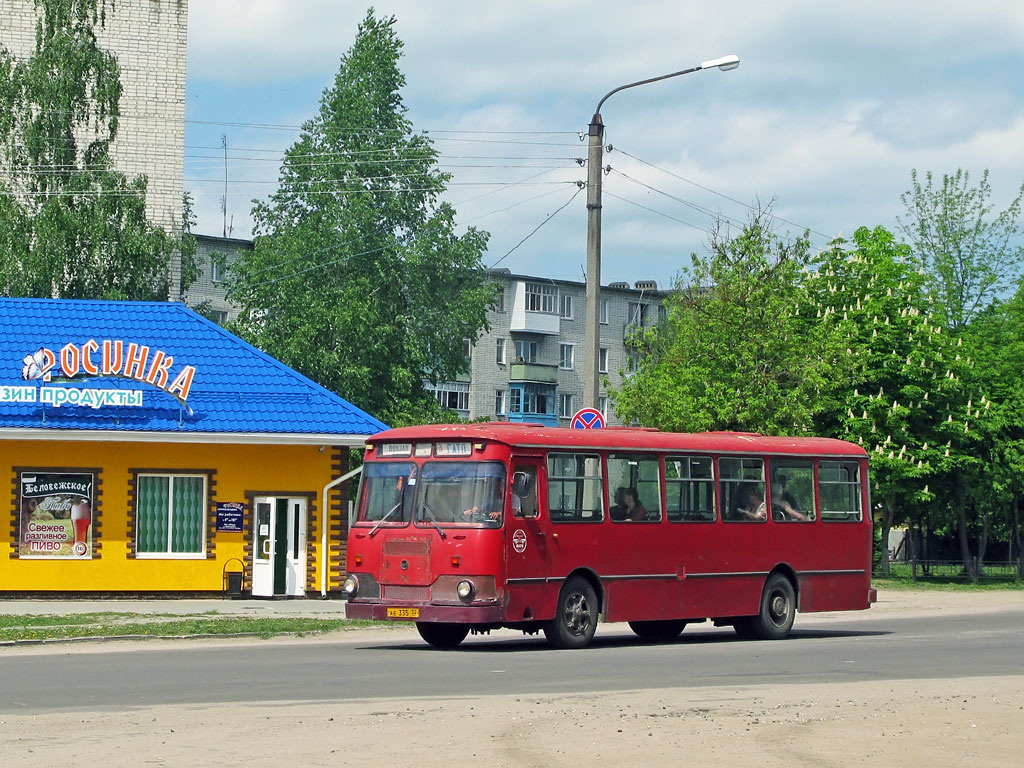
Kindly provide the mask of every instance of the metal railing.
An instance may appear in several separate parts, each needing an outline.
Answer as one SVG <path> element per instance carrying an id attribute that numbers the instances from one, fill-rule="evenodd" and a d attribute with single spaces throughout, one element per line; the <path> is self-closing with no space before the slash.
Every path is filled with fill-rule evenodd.
<path id="1" fill-rule="evenodd" d="M 952 582 L 977 583 L 984 581 L 1018 581 L 1024 578 L 1024 557 L 1013 561 L 986 561 L 981 564 L 975 556 L 967 565 L 961 560 L 937 560 L 913 559 L 905 561 L 893 561 L 889 563 L 889 577 L 909 578 L 914 581 L 923 580 L 931 580 Z M 874 575 L 879 576 L 883 575 L 880 567 L 877 563 L 874 568 Z"/>

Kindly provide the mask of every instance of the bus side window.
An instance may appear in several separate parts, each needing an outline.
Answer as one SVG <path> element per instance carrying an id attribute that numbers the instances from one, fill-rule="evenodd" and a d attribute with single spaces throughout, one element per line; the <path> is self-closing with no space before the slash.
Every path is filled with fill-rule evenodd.
<path id="1" fill-rule="evenodd" d="M 777 522 L 812 522 L 815 518 L 813 464 L 811 460 L 783 459 L 772 459 L 770 490 L 773 520 Z"/>
<path id="2" fill-rule="evenodd" d="M 539 509 L 537 499 L 537 488 L 536 467 L 528 465 L 520 465 L 515 467 L 513 473 L 512 502 L 513 516 L 520 518 L 535 518 L 539 516 Z"/>
<path id="3" fill-rule="evenodd" d="M 765 497 L 764 464 L 762 459 L 746 458 L 720 457 L 719 462 L 719 483 L 722 502 L 723 520 L 740 522 L 759 522 L 767 519 Z"/>
<path id="4" fill-rule="evenodd" d="M 712 474 L 712 461 L 710 457 L 668 456 L 665 460 L 666 488 L 667 502 L 666 513 L 670 522 L 709 522 L 715 520 L 714 497 L 714 482 Z"/>
<path id="5" fill-rule="evenodd" d="M 821 498 L 821 516 L 823 521 L 851 521 L 858 522 L 862 520 L 861 497 L 861 489 L 858 464 L 854 462 L 820 460 L 818 464 L 819 493 Z"/>

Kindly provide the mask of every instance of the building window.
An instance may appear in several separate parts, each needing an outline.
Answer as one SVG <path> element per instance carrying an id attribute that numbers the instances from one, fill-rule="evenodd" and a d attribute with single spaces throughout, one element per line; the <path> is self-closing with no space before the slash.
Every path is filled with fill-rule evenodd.
<path id="1" fill-rule="evenodd" d="M 554 314 L 556 311 L 558 296 L 558 291 L 554 286 L 535 283 L 525 283 L 526 297 L 526 310 L 529 311 Z"/>
<path id="2" fill-rule="evenodd" d="M 496 339 L 496 362 L 499 364 L 506 364 L 506 341 L 503 337 Z"/>
<path id="3" fill-rule="evenodd" d="M 572 370 L 574 366 L 574 345 L 570 344 L 560 344 L 560 359 L 559 368 L 566 370 Z"/>
<path id="4" fill-rule="evenodd" d="M 219 283 L 224 281 L 226 268 L 224 256 L 223 255 L 211 256 L 211 278 L 214 283 Z"/>
<path id="5" fill-rule="evenodd" d="M 228 319 L 228 312 L 225 310 L 210 310 L 209 315 L 210 319 L 222 326 L 226 324 Z"/>
<path id="6" fill-rule="evenodd" d="M 607 421 L 608 412 L 607 407 L 608 400 L 607 396 L 598 396 L 598 409 Z"/>
<path id="7" fill-rule="evenodd" d="M 534 341 L 515 340 L 516 357 L 519 362 L 532 363 L 536 361 L 538 354 L 538 343 Z"/>
<path id="8" fill-rule="evenodd" d="M 135 508 L 136 552 L 137 556 L 205 557 L 205 532 L 207 516 L 207 477 L 203 475 L 170 475 L 140 474 L 137 478 Z"/>
<path id="9" fill-rule="evenodd" d="M 503 312 L 505 309 L 505 291 L 504 287 L 500 286 L 497 289 L 496 296 L 495 311 Z"/>
<path id="10" fill-rule="evenodd" d="M 471 358 L 472 350 L 472 343 L 470 339 L 464 337 L 463 342 L 463 353 L 466 358 L 469 359 Z"/>
<path id="11" fill-rule="evenodd" d="M 600 310 L 600 324 L 609 324 L 609 303 L 608 299 L 601 299 Z"/>
<path id="12" fill-rule="evenodd" d="M 538 384 L 518 384 L 510 387 L 511 399 L 510 413 L 518 413 L 542 416 L 555 416 L 555 391 L 553 386 Z"/>
<path id="13" fill-rule="evenodd" d="M 565 393 L 559 395 L 559 416 L 562 418 L 570 418 L 575 414 L 574 403 L 574 396 L 571 394 L 563 394 Z"/>
<path id="14" fill-rule="evenodd" d="M 608 373 L 608 348 L 599 348 L 599 373 Z"/>
<path id="15" fill-rule="evenodd" d="M 508 412 L 507 407 L 507 391 L 499 389 L 495 391 L 495 415 L 500 416 L 507 415 Z"/>
<path id="16" fill-rule="evenodd" d="M 562 319 L 573 319 L 573 296 L 568 294 L 563 294 L 561 297 L 560 308 L 561 306 L 560 315 Z"/>
<path id="17" fill-rule="evenodd" d="M 647 307 L 648 305 L 636 302 L 628 302 L 628 308 L 627 325 L 634 327 L 644 326 Z"/>
<path id="18" fill-rule="evenodd" d="M 469 412 L 469 384 L 462 382 L 443 382 L 434 387 L 427 387 L 433 394 L 443 408 L 465 412 Z"/>

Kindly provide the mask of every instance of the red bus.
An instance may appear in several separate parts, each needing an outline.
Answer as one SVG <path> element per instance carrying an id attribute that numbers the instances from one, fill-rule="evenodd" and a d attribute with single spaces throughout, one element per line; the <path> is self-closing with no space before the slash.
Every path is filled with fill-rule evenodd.
<path id="1" fill-rule="evenodd" d="M 469 634 L 505 628 L 544 633 L 549 643 L 562 649 L 588 646 L 599 621 L 626 622 L 640 638 L 665 641 L 678 635 L 688 623 L 712 620 L 716 626 L 732 625 L 741 637 L 779 639 L 788 636 L 796 613 L 867 609 L 876 597 L 870 586 L 872 545 L 867 453 L 859 446 L 837 439 L 772 437 L 743 433 L 678 434 L 631 428 L 577 430 L 526 424 L 485 423 L 410 427 L 386 431 L 369 439 L 347 547 L 346 611 L 349 618 L 415 622 L 422 639 L 439 648 L 453 648 Z"/>

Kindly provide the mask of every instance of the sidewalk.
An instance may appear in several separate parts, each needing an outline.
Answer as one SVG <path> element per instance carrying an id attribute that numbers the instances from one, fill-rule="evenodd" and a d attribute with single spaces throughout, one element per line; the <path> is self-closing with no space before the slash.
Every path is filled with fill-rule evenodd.
<path id="1" fill-rule="evenodd" d="M 306 617 L 330 619 L 345 619 L 344 601 L 337 599 L 322 599 L 318 597 L 301 599 L 236 599 L 214 598 L 177 599 L 171 598 L 63 599 L 30 598 L 0 600 L 0 615 L 68 615 L 90 613 L 127 613 L 151 615 L 192 616 L 212 615 L 260 617 Z"/>

